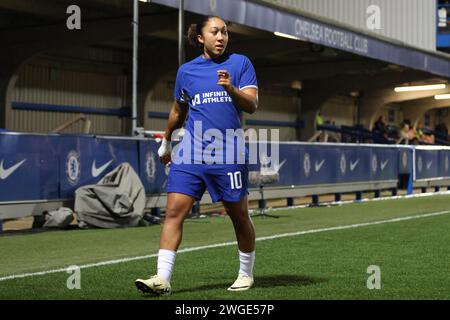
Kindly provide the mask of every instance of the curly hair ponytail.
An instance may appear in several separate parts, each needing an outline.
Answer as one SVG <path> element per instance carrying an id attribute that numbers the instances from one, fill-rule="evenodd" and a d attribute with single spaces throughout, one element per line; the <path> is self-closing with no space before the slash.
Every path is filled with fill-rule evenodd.
<path id="1" fill-rule="evenodd" d="M 202 35 L 202 30 L 211 18 L 217 18 L 222 20 L 226 23 L 221 17 L 212 15 L 213 16 L 206 16 L 201 18 L 197 23 L 191 24 L 190 25 L 187 32 L 187 37 L 188 43 L 192 46 L 196 48 L 201 48 L 204 46 L 198 40 L 198 35 Z"/>
<path id="2" fill-rule="evenodd" d="M 191 24 L 188 29 L 187 34 L 187 39 L 189 44 L 194 47 L 198 48 L 202 47 L 202 45 L 199 41 L 198 43 L 198 35 L 201 34 L 201 27 L 199 31 L 198 24 Z"/>

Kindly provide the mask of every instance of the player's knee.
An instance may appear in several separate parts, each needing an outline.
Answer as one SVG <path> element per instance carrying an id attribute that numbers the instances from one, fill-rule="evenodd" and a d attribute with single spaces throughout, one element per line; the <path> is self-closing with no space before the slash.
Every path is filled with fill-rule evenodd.
<path id="1" fill-rule="evenodd" d="M 250 222 L 250 218 L 249 214 L 247 210 L 235 210 L 231 213 L 230 211 L 229 214 L 231 218 L 232 219 L 239 223 L 246 223 Z"/>
<path id="2" fill-rule="evenodd" d="M 184 213 L 182 209 L 181 211 L 181 208 L 174 206 L 170 206 L 166 208 L 165 220 L 167 221 L 178 222 L 176 221 L 181 222 L 183 219 Z"/>

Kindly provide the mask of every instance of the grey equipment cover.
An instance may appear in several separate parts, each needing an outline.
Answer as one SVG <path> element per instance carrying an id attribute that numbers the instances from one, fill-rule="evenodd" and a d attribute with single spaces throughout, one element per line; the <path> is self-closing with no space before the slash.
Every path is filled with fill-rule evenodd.
<path id="1" fill-rule="evenodd" d="M 145 190 L 138 176 L 129 163 L 123 163 L 103 177 L 96 185 L 88 185 L 78 188 L 75 193 L 75 211 L 77 215 L 78 223 L 80 228 L 91 227 L 108 228 L 131 227 L 137 226 L 144 213 L 145 201 L 146 201 Z"/>

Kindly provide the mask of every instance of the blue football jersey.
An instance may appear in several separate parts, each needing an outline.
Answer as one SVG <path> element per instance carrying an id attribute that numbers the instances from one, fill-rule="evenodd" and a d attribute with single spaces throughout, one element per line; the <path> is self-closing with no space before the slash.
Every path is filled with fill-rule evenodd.
<path id="1" fill-rule="evenodd" d="M 182 142 L 184 151 L 190 147 L 193 163 L 198 163 L 198 160 L 209 161 L 213 159 L 221 158 L 223 162 L 227 161 L 225 153 L 231 142 L 236 153 L 240 149 L 237 144 L 243 144 L 244 141 L 238 138 L 227 139 L 227 130 L 234 130 L 241 129 L 240 113 L 231 98 L 222 86 L 217 84 L 218 80 L 217 70 L 227 70 L 230 75 L 233 86 L 240 89 L 249 88 L 257 88 L 257 82 L 254 67 L 248 58 L 243 55 L 231 53 L 232 54 L 224 54 L 220 57 L 215 59 L 206 59 L 202 55 L 182 65 L 177 72 L 174 94 L 175 99 L 182 103 L 188 103 L 189 107 L 188 119 L 185 127 L 186 133 Z M 199 158 L 201 153 L 204 159 Z M 221 136 L 223 140 L 217 138 Z"/>

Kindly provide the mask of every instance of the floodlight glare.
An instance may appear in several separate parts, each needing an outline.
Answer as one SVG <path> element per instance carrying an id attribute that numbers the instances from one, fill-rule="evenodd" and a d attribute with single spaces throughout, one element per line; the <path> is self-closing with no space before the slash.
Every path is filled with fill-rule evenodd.
<path id="1" fill-rule="evenodd" d="M 413 86 L 397 87 L 393 90 L 396 92 L 408 92 L 417 91 L 436 90 L 444 89 L 446 88 L 446 84 L 436 84 L 432 85 L 427 85 Z"/>
<path id="2" fill-rule="evenodd" d="M 450 99 L 450 94 L 443 94 L 439 95 L 435 95 L 435 100 L 443 100 Z"/>
<path id="3" fill-rule="evenodd" d="M 301 40 L 301 39 L 295 36 L 294 36 L 287 34 L 279 32 L 274 32 L 274 33 L 276 36 L 285 38 L 297 40 Z"/>

